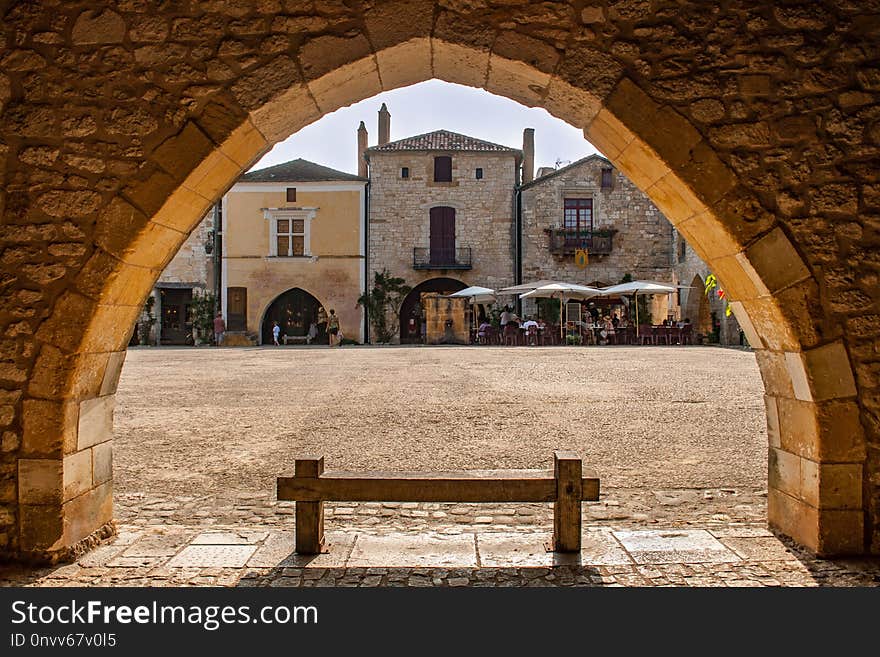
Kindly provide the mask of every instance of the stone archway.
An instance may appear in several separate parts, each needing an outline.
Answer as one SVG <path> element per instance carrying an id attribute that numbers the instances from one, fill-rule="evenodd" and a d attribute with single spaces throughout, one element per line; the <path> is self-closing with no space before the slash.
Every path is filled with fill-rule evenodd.
<path id="1" fill-rule="evenodd" d="M 274 143 L 340 106 L 431 77 L 475 86 L 548 111 L 575 126 L 656 203 L 721 281 L 759 362 L 766 390 L 769 444 L 768 518 L 772 527 L 823 555 L 880 551 L 880 460 L 880 385 L 875 362 L 880 338 L 877 309 L 880 287 L 876 276 L 878 123 L 877 39 L 870 10 L 843 0 L 821 4 L 685 6 L 671 0 L 549 4 L 391 0 L 366 6 L 330 1 L 304 7 L 276 0 L 157 5 L 140 0 L 108 0 L 89 4 L 2 3 L 0 98 L 0 296 L 0 437 L 0 554 L 20 558 L 59 558 L 86 545 L 112 518 L 111 454 L 113 398 L 134 319 L 158 274 L 215 198 Z"/>
<path id="2" fill-rule="evenodd" d="M 446 294 L 458 291 L 468 286 L 453 278 L 439 277 L 425 280 L 414 287 L 404 299 L 399 310 L 399 335 L 401 344 L 414 343 L 420 343 L 423 339 L 421 294 L 433 292 Z"/>
<path id="3" fill-rule="evenodd" d="M 682 311 L 682 319 L 689 319 L 692 324 L 694 333 L 706 335 L 712 330 L 712 321 L 710 311 L 708 297 L 703 293 L 704 287 L 704 281 L 699 275 L 695 275 L 687 291 L 687 296 L 685 305 Z"/>
<path id="4" fill-rule="evenodd" d="M 323 318 L 323 327 L 321 323 L 320 308 L 325 307 L 318 298 L 302 288 L 296 287 L 287 290 L 273 299 L 268 305 L 261 316 L 260 328 L 261 344 L 270 346 L 273 342 L 272 335 L 272 321 L 277 321 L 281 329 L 281 334 L 302 338 L 308 335 L 310 324 L 314 322 L 318 331 L 316 340 L 327 345 L 326 317 Z"/>

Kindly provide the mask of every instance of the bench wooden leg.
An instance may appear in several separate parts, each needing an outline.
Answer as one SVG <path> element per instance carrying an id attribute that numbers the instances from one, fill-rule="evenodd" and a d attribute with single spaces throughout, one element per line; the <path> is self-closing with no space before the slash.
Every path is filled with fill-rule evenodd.
<path id="1" fill-rule="evenodd" d="M 554 506 L 554 522 L 553 543 L 554 551 L 563 552 L 576 552 L 581 550 L 581 538 L 582 516 L 581 512 L 582 490 L 582 461 L 573 452 L 557 451 L 554 454 L 554 474 L 556 481 L 556 500 Z"/>
<path id="2" fill-rule="evenodd" d="M 325 550 L 324 519 L 323 502 L 296 502 L 295 515 L 295 551 L 300 554 L 319 554 Z M 324 471 L 324 457 L 299 459 L 295 460 L 295 477 L 318 478 Z"/>

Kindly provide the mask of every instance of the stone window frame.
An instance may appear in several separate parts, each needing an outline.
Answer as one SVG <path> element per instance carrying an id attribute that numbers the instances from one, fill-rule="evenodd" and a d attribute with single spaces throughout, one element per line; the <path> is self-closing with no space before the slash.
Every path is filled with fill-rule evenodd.
<path id="1" fill-rule="evenodd" d="M 312 221 L 316 216 L 318 208 L 263 208 L 264 218 L 269 222 L 269 257 L 276 258 L 289 258 L 312 257 L 311 248 L 311 239 Z M 291 224 L 295 220 L 303 220 L 304 227 L 303 238 L 303 255 L 277 254 L 277 240 L 278 236 L 277 225 L 279 220 L 289 220 Z M 290 240 L 288 250 L 292 253 L 292 240 Z M 290 235 L 299 234 L 290 232 Z"/>

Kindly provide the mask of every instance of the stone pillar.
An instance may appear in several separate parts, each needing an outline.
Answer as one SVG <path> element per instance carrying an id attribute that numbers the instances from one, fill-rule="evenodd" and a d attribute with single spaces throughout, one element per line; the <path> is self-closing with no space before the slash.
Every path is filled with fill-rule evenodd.
<path id="1" fill-rule="evenodd" d="M 358 176 L 366 178 L 368 175 L 368 168 L 367 161 L 365 157 L 365 152 L 368 146 L 368 133 L 363 121 L 361 121 L 357 133 L 357 140 L 358 144 L 357 148 L 358 152 Z"/>
<path id="2" fill-rule="evenodd" d="M 522 184 L 530 182 L 534 179 L 534 128 L 526 128 L 523 132 L 523 153 L 524 155 L 522 169 Z"/>
<path id="3" fill-rule="evenodd" d="M 24 401 L 22 447 L 17 465 L 20 533 L 19 548 L 22 556 L 30 560 L 55 562 L 70 559 L 112 533 L 112 446 L 115 393 L 125 356 L 124 351 L 94 357 L 94 371 L 99 374 L 97 396 L 84 399 L 70 398 L 58 400 L 30 399 Z"/>
<path id="4" fill-rule="evenodd" d="M 378 114 L 378 145 L 381 146 L 390 142 L 390 124 L 391 116 L 385 104 L 383 102 Z"/>

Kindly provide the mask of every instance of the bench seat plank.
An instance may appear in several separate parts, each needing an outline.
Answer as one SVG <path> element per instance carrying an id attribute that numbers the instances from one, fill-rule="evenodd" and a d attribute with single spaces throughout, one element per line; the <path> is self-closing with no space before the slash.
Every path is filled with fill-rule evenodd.
<path id="1" fill-rule="evenodd" d="M 294 501 L 313 502 L 321 501 L 362 502 L 367 501 L 414 502 L 553 502 L 556 498 L 556 481 L 552 470 L 474 470 L 445 473 L 427 472 L 362 472 L 328 471 L 315 478 L 277 477 L 277 498 L 281 501 Z M 585 469 L 582 479 L 582 500 L 599 500 L 599 477 L 593 472 Z"/>

